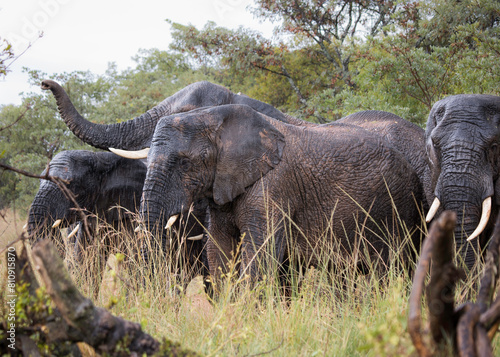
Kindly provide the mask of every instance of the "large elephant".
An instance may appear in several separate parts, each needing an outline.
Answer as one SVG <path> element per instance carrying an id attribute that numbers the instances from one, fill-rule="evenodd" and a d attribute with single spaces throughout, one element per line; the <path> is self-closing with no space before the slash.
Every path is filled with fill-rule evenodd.
<path id="1" fill-rule="evenodd" d="M 454 95 L 441 100 L 435 103 L 428 117 L 426 133 L 426 146 L 431 174 L 431 189 L 432 196 L 428 197 L 429 202 L 433 202 L 431 211 L 427 218 L 429 222 L 438 209 L 451 210 L 457 213 L 457 226 L 455 232 L 455 240 L 457 249 L 467 268 L 471 269 L 477 260 L 478 253 L 484 248 L 490 236 L 499 211 L 500 197 L 500 183 L 499 179 L 500 169 L 500 97 L 488 95 Z"/>
<path id="2" fill-rule="evenodd" d="M 399 219 L 411 229 L 418 224 L 418 210 L 414 200 L 421 201 L 422 193 L 417 175 L 404 157 L 381 137 L 359 127 L 345 124 L 309 128 L 286 124 L 243 105 L 225 105 L 216 107 L 204 108 L 162 118 L 158 121 L 147 158 L 148 168 L 141 207 L 149 207 L 146 224 L 155 226 L 161 211 L 169 218 L 167 226 L 174 222 L 177 215 L 184 213 L 200 198 L 207 198 L 209 202 L 208 215 L 209 219 L 207 248 L 211 273 L 217 276 L 238 243 L 238 238 L 242 237 L 242 262 L 240 272 L 259 279 L 259 267 L 263 260 L 268 227 L 274 228 L 274 244 L 271 251 L 278 262 L 283 262 L 285 255 L 295 250 L 310 264 L 318 263 L 314 255 L 327 246 L 350 252 L 361 236 L 365 236 L 371 258 L 380 257 L 387 263 L 391 243 L 382 238 L 399 230 Z M 286 224 L 287 216 L 294 224 Z"/>
<path id="3" fill-rule="evenodd" d="M 52 159 L 47 170 L 42 173 L 65 180 L 67 189 L 73 194 L 76 206 L 53 181 L 42 179 L 37 193 L 29 210 L 27 230 L 34 245 L 44 239 L 53 239 L 63 257 L 67 249 L 75 262 L 89 274 L 95 274 L 96 284 L 93 294 L 97 294 L 103 269 L 111 250 L 116 248 L 123 241 L 123 232 L 133 233 L 133 213 L 137 212 L 140 203 L 147 166 L 140 160 L 127 159 L 108 152 L 94 152 L 82 150 L 60 152 Z M 65 245 L 59 228 L 76 226 L 72 239 L 68 239 L 68 246 Z M 96 246 L 97 250 L 90 260 L 84 261 L 85 251 L 91 245 Z M 98 242 L 92 237 L 98 227 L 105 227 L 105 232 L 101 230 L 103 240 Z M 85 215 L 88 225 L 83 227 L 81 214 Z"/>
<path id="4" fill-rule="evenodd" d="M 126 211 L 135 212 L 140 203 L 143 185 L 146 174 L 146 165 L 140 160 L 127 159 L 108 152 L 94 152 L 82 150 L 64 151 L 56 155 L 49 164 L 48 173 L 46 169 L 41 175 L 47 174 L 68 181 L 67 188 L 72 192 L 79 207 L 94 215 L 88 218 L 90 224 L 96 224 L 95 217 L 99 217 L 115 227 L 131 220 Z M 30 207 L 28 219 L 28 233 L 33 237 L 35 242 L 48 237 L 58 239 L 59 234 L 51 227 L 57 222 L 58 227 L 66 227 L 82 220 L 80 214 L 71 200 L 67 198 L 54 182 L 42 179 L 37 193 Z"/>

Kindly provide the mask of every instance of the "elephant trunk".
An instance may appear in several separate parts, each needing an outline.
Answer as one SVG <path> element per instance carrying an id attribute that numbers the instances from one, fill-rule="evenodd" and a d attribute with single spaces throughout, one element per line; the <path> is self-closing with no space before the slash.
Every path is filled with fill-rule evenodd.
<path id="1" fill-rule="evenodd" d="M 59 233 L 53 228 L 53 224 L 59 219 L 69 220 L 64 212 L 67 212 L 69 203 L 57 186 L 51 182 L 42 180 L 39 191 L 35 197 L 32 203 L 29 211 L 27 229 L 28 233 L 32 240 L 35 243 L 43 239 L 51 237 L 57 240 L 61 240 L 62 238 Z"/>
<path id="2" fill-rule="evenodd" d="M 150 141 L 154 131 L 158 119 L 164 115 L 169 113 L 169 105 L 165 101 L 140 116 L 128 121 L 120 123 L 106 125 L 93 123 L 87 120 L 80 115 L 72 103 L 69 97 L 63 88 L 55 82 L 50 80 L 44 80 L 41 85 L 43 90 L 51 90 L 56 100 L 60 114 L 62 118 L 72 132 L 83 141 L 94 147 L 107 150 L 109 147 L 130 150 L 137 150 L 149 146 Z"/>
<path id="3" fill-rule="evenodd" d="M 443 193 L 439 195 L 441 200 L 443 209 L 453 211 L 457 213 L 457 225 L 455 229 L 455 233 L 456 251 L 462 258 L 466 266 L 469 270 L 473 267 L 477 260 L 479 253 L 480 246 L 478 237 L 488 222 L 481 219 L 483 215 L 484 202 L 490 200 L 493 193 L 492 182 L 483 186 L 477 187 L 477 183 L 483 181 L 478 177 L 470 177 L 462 172 L 460 175 L 454 174 L 455 178 L 459 177 L 459 183 L 456 179 L 452 181 L 445 181 L 440 187 Z M 475 239 L 467 240 L 473 235 L 477 236 Z"/>

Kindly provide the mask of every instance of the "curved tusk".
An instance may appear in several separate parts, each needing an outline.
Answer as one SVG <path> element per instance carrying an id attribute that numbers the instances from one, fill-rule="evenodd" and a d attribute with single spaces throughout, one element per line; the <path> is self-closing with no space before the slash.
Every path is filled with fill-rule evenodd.
<path id="1" fill-rule="evenodd" d="M 202 240 L 204 235 L 205 234 L 201 234 L 199 235 L 193 236 L 186 238 L 187 240 L 194 241 Z"/>
<path id="2" fill-rule="evenodd" d="M 52 229 L 59 227 L 62 222 L 62 221 L 63 220 L 59 219 L 55 221 L 52 226 Z"/>
<path id="3" fill-rule="evenodd" d="M 473 233 L 468 237 L 467 241 L 470 241 L 479 236 L 485 228 L 489 220 L 489 219 L 491 212 L 491 200 L 492 202 L 491 196 L 486 198 L 483 202 L 482 207 L 482 215 L 479 223 L 477 227 Z"/>
<path id="4" fill-rule="evenodd" d="M 171 228 L 171 227 L 176 221 L 179 216 L 178 214 L 176 215 L 174 215 L 169 218 L 165 227 L 165 229 L 167 229 Z"/>
<path id="5" fill-rule="evenodd" d="M 436 196 L 430 208 L 426 217 L 426 222 L 429 223 L 434 217 L 440 206 L 440 201 Z"/>
<path id="6" fill-rule="evenodd" d="M 75 234 L 76 235 L 80 227 L 79 223 L 71 232 L 67 237 L 68 240 L 72 238 Z"/>
<path id="7" fill-rule="evenodd" d="M 23 226 L 22 230 L 23 228 L 23 231 L 26 231 L 28 226 L 28 223 L 27 223 Z"/>
<path id="8" fill-rule="evenodd" d="M 109 148 L 109 152 L 110 151 L 119 156 L 131 159 L 146 159 L 149 151 L 149 147 L 141 150 L 134 151 L 130 151 L 112 148 Z"/>
<path id="9" fill-rule="evenodd" d="M 134 229 L 134 232 L 137 233 L 140 231 L 141 231 L 142 227 L 140 225 L 138 226 Z"/>

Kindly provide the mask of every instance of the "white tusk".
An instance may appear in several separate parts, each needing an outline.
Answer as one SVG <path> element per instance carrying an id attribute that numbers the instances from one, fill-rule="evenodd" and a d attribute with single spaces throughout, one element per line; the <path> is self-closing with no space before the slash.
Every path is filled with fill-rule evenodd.
<path id="1" fill-rule="evenodd" d="M 165 227 L 165 229 L 167 229 L 171 228 L 171 227 L 176 221 L 179 215 L 177 214 L 178 215 L 174 215 L 169 218 Z"/>
<path id="2" fill-rule="evenodd" d="M 492 202 L 491 196 L 486 198 L 483 202 L 482 207 L 482 215 L 479 223 L 477 227 L 473 233 L 468 237 L 467 241 L 470 241 L 479 236 L 485 228 L 489 220 L 489 219 L 491 212 L 491 200 Z"/>
<path id="3" fill-rule="evenodd" d="M 80 227 L 79 223 L 71 232 L 67 237 L 68 240 L 72 238 L 78 231 Z"/>
<path id="4" fill-rule="evenodd" d="M 436 197 L 433 202 L 426 217 L 426 222 L 429 223 L 434 217 L 436 213 L 440 206 L 440 202 L 438 198 Z"/>
<path id="5" fill-rule="evenodd" d="M 59 219 L 55 221 L 52 226 L 52 229 L 59 227 L 59 225 L 63 222 L 61 221 L 63 220 Z"/>
<path id="6" fill-rule="evenodd" d="M 110 151 L 119 156 L 131 159 L 146 159 L 149 151 L 149 148 L 141 149 L 143 150 L 131 151 L 112 148 L 109 148 L 109 152 Z"/>
<path id="7" fill-rule="evenodd" d="M 141 229 L 142 229 L 140 225 L 138 226 L 134 229 L 135 234 L 136 233 L 138 232 L 141 231 Z"/>
<path id="8" fill-rule="evenodd" d="M 26 231 L 28 224 L 27 222 L 23 227 L 23 231 Z"/>
<path id="9" fill-rule="evenodd" d="M 187 240 L 195 241 L 202 240 L 204 235 L 205 234 L 199 234 L 201 235 L 192 236 L 187 238 Z"/>

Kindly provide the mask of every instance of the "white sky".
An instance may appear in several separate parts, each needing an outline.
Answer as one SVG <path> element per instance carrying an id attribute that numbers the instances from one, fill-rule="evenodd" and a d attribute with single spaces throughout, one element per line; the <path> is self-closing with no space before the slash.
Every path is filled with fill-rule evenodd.
<path id="1" fill-rule="evenodd" d="M 0 0 L 0 37 L 8 39 L 12 44 L 17 56 L 32 42 L 32 46 L 9 67 L 11 71 L 0 83 L 0 104 L 21 104 L 20 92 L 28 93 L 41 91 L 38 86 L 29 86 L 27 74 L 22 73 L 22 68 L 37 69 L 49 74 L 85 70 L 102 75 L 110 62 L 116 62 L 119 70 L 136 66 L 131 59 L 141 49 L 157 48 L 167 51 L 170 38 L 170 26 L 165 19 L 186 25 L 191 24 L 200 29 L 209 21 L 213 21 L 219 26 L 235 29 L 240 26 L 256 29 L 269 38 L 272 34 L 273 25 L 269 23 L 263 24 L 250 13 L 248 6 L 253 4 L 252 0 L 65 0 Z M 39 31 L 43 31 L 43 37 L 37 40 Z"/>

